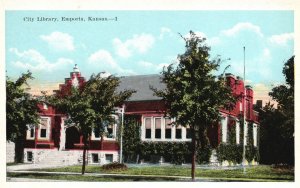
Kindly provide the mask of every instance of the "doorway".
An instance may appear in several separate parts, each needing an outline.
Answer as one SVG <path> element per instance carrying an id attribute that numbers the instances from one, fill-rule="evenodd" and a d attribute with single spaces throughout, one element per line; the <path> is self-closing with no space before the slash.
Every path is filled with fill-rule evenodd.
<path id="1" fill-rule="evenodd" d="M 75 126 L 73 126 L 66 129 L 66 138 L 65 149 L 74 149 L 74 144 L 79 143 L 80 143 L 80 134 L 78 130 Z"/>

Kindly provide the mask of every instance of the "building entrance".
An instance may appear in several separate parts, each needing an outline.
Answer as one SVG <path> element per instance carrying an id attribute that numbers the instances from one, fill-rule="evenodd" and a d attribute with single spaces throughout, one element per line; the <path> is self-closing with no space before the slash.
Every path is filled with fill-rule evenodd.
<path id="1" fill-rule="evenodd" d="M 67 128 L 66 131 L 66 138 L 65 149 L 74 149 L 74 144 L 79 143 L 80 143 L 80 135 L 78 129 L 74 126 Z"/>

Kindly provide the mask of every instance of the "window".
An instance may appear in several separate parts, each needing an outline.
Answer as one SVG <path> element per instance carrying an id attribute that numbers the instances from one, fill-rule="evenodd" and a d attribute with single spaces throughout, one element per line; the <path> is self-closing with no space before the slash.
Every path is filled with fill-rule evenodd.
<path id="1" fill-rule="evenodd" d="M 31 125 L 28 125 L 27 128 L 28 128 L 27 131 L 26 139 L 27 139 L 31 140 L 35 138 L 35 126 Z"/>
<path id="2" fill-rule="evenodd" d="M 172 135 L 172 129 L 171 128 L 173 127 L 169 124 L 171 124 L 171 119 L 170 118 L 166 118 L 165 121 L 165 138 L 167 139 L 171 139 Z"/>
<path id="3" fill-rule="evenodd" d="M 30 138 L 34 138 L 35 129 L 33 128 L 31 128 L 30 131 Z"/>
<path id="4" fill-rule="evenodd" d="M 28 162 L 32 162 L 33 160 L 33 153 L 31 151 L 27 151 L 27 160 Z"/>
<path id="5" fill-rule="evenodd" d="M 155 118 L 155 138 L 160 139 L 161 137 L 161 118 Z"/>
<path id="6" fill-rule="evenodd" d="M 113 154 L 105 154 L 105 157 L 106 163 L 112 163 L 113 161 Z"/>
<path id="7" fill-rule="evenodd" d="M 100 130 L 96 128 L 94 128 L 94 132 L 95 138 L 100 138 Z"/>
<path id="8" fill-rule="evenodd" d="M 186 137 L 187 139 L 191 139 L 191 131 L 190 127 L 187 127 L 186 130 Z"/>
<path id="9" fill-rule="evenodd" d="M 92 163 L 99 163 L 99 158 L 98 154 L 93 153 L 92 156 Z"/>
<path id="10" fill-rule="evenodd" d="M 113 138 L 113 125 L 108 125 L 107 128 L 107 138 Z"/>
<path id="11" fill-rule="evenodd" d="M 41 129 L 40 132 L 41 130 L 40 135 L 41 138 L 46 138 L 47 136 L 46 129 Z"/>
<path id="12" fill-rule="evenodd" d="M 151 118 L 145 118 L 145 138 L 150 139 L 151 137 Z"/>
<path id="13" fill-rule="evenodd" d="M 48 119 L 49 121 L 49 118 L 41 118 L 40 122 L 39 133 L 39 138 L 48 138 L 48 133 L 49 123 Z"/>
<path id="14" fill-rule="evenodd" d="M 176 139 L 181 139 L 182 137 L 182 132 L 181 125 L 180 127 L 176 127 L 176 134 L 175 135 Z"/>

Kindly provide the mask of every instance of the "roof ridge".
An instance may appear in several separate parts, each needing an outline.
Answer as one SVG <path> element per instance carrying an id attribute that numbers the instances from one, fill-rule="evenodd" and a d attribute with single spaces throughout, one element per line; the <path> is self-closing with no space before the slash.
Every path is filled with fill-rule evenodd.
<path id="1" fill-rule="evenodd" d="M 143 75 L 134 75 L 120 76 L 121 77 L 136 77 L 141 76 L 145 77 L 156 76 L 160 76 L 160 74 L 147 74 Z"/>

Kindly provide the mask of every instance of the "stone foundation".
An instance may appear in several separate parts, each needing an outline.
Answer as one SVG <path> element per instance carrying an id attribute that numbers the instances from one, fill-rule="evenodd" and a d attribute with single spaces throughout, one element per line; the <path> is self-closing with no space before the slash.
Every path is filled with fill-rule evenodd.
<path id="1" fill-rule="evenodd" d="M 15 143 L 11 142 L 6 142 L 6 163 L 12 163 L 14 162 L 15 154 Z"/>
<path id="2" fill-rule="evenodd" d="M 73 165 L 82 164 L 83 155 L 83 151 L 81 150 L 57 151 L 59 150 L 55 149 L 31 149 L 25 148 L 24 153 L 24 163 L 46 164 L 52 163 L 54 167 L 55 166 L 68 165 Z M 88 151 L 87 152 L 87 164 L 91 164 L 100 165 L 107 164 L 113 162 L 117 162 L 119 158 L 119 154 L 118 151 L 104 151 L 98 150 L 92 151 L 94 150 L 90 150 Z"/>

